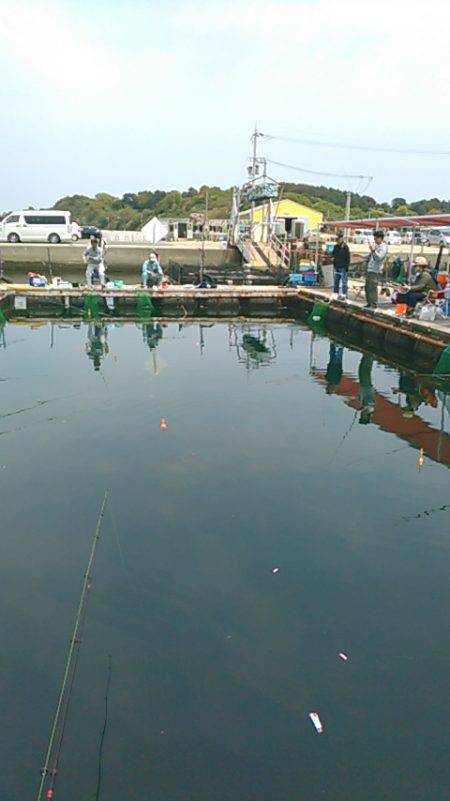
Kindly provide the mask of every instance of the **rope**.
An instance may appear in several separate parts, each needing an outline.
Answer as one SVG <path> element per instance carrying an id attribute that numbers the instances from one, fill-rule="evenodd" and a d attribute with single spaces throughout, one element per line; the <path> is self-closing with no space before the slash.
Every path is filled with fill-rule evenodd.
<path id="1" fill-rule="evenodd" d="M 66 689 L 71 671 L 70 689 L 72 689 L 77 660 L 72 664 L 75 647 L 79 642 L 80 625 L 85 616 L 85 601 L 87 592 L 90 587 L 90 576 L 100 535 L 104 512 L 109 494 L 108 489 L 104 496 L 98 519 L 89 559 L 85 575 L 74 627 L 57 705 L 48 744 L 44 765 L 41 771 L 41 780 L 36 801 L 41 801 L 46 779 L 49 774 L 49 766 L 56 734 L 65 697 Z M 62 730 L 59 740 L 55 765 L 58 765 L 59 758 L 70 699 L 70 690 L 65 707 Z M 47 799 L 53 799 L 56 771 L 52 770 L 51 785 L 46 795 Z"/>

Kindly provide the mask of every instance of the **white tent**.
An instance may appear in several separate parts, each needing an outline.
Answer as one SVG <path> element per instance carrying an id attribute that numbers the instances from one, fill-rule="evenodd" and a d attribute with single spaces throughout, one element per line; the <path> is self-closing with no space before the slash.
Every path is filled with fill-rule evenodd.
<path id="1" fill-rule="evenodd" d="M 163 223 L 155 216 L 144 225 L 141 231 L 145 240 L 155 245 L 168 234 L 168 226 Z"/>

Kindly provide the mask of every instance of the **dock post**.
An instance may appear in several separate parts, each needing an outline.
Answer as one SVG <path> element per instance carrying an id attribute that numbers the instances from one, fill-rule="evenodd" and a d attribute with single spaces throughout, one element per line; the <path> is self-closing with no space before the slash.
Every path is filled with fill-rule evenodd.
<path id="1" fill-rule="evenodd" d="M 51 279 L 52 277 L 52 266 L 50 249 L 48 246 L 47 251 L 48 268 L 50 277 Z"/>

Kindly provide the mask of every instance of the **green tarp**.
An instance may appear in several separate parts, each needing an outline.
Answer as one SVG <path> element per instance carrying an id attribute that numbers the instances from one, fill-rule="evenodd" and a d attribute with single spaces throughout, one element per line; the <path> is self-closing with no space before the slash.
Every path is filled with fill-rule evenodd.
<path id="1" fill-rule="evenodd" d="M 154 307 L 150 296 L 144 293 L 139 293 L 137 301 L 137 313 L 139 317 L 144 318 L 148 318 L 152 316 L 154 311 Z"/>
<path id="2" fill-rule="evenodd" d="M 100 315 L 100 296 L 92 294 L 84 294 L 84 310 L 86 315 L 90 318 L 98 318 Z"/>

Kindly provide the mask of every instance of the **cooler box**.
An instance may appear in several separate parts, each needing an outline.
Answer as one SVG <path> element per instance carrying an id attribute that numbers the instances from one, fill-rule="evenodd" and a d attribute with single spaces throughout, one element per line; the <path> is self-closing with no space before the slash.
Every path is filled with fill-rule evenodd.
<path id="1" fill-rule="evenodd" d="M 288 286 L 292 287 L 303 286 L 313 286 L 317 285 L 317 272 L 311 272 L 307 273 L 303 272 L 301 273 L 290 273 L 288 277 Z"/>

